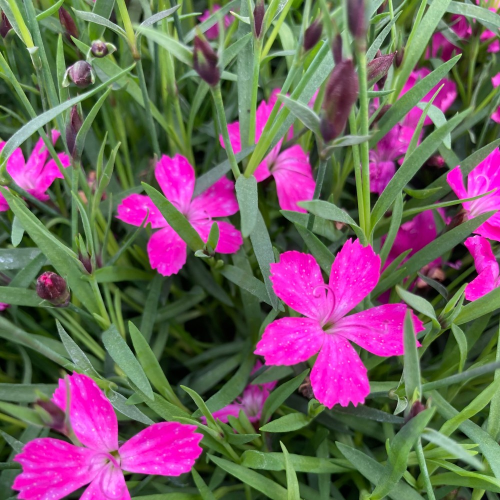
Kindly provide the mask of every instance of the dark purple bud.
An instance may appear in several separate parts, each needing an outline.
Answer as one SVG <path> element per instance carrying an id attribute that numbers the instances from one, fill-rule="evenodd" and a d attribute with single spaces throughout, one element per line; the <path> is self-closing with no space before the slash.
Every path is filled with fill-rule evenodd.
<path id="1" fill-rule="evenodd" d="M 412 406 L 409 412 L 405 418 L 405 424 L 415 417 L 420 413 L 426 410 L 426 406 L 419 401 L 415 401 Z"/>
<path id="2" fill-rule="evenodd" d="M 79 60 L 66 71 L 70 81 L 80 88 L 84 88 L 94 83 L 94 74 L 91 66 L 87 61 Z"/>
<path id="3" fill-rule="evenodd" d="M 218 84 L 220 80 L 220 72 L 218 66 L 218 57 L 208 42 L 197 35 L 194 40 L 193 67 L 200 77 L 211 86 L 214 86 Z"/>
<path id="4" fill-rule="evenodd" d="M 67 435 L 68 431 L 65 420 L 65 413 L 54 403 L 50 400 L 38 399 L 34 404 L 34 408 L 42 419 L 45 425 L 63 434 Z"/>
<path id="5" fill-rule="evenodd" d="M 347 4 L 348 26 L 351 33 L 354 38 L 358 41 L 364 41 L 366 34 L 366 25 L 365 0 L 348 0 Z"/>
<path id="6" fill-rule="evenodd" d="M 404 57 L 404 51 L 405 51 L 404 47 L 400 47 L 397 52 L 395 58 L 395 64 L 398 69 L 402 64 Z"/>
<path id="7" fill-rule="evenodd" d="M 5 38 L 12 27 L 7 17 L 3 11 L 1 12 L 0 29 L 0 35 L 4 38 Z"/>
<path id="8" fill-rule="evenodd" d="M 254 10 L 253 14 L 254 20 L 254 33 L 256 38 L 260 38 L 262 32 L 263 22 L 265 14 L 265 9 L 264 0 L 257 0 Z"/>
<path id="9" fill-rule="evenodd" d="M 59 19 L 62 26 L 65 32 L 66 38 L 72 43 L 71 37 L 78 38 L 79 34 L 77 27 L 73 19 L 67 10 L 62 7 L 58 11 L 59 15 Z"/>
<path id="10" fill-rule="evenodd" d="M 387 6 L 387 0 L 385 0 L 380 6 L 377 10 L 377 14 L 380 14 L 384 12 Z"/>
<path id="11" fill-rule="evenodd" d="M 320 131 L 325 142 L 329 142 L 339 136 L 344 129 L 352 107 L 357 100 L 359 88 L 358 77 L 355 71 L 352 59 L 342 61 L 336 65 L 331 74 L 326 87 L 322 108 L 323 112 L 320 124 Z"/>
<path id="12" fill-rule="evenodd" d="M 104 42 L 100 40 L 95 40 L 97 41 L 92 42 L 91 48 L 91 52 L 94 57 L 99 58 L 105 57 L 108 53 L 108 48 L 105 42 Z"/>
<path id="13" fill-rule="evenodd" d="M 387 55 L 382 55 L 372 60 L 367 66 L 367 73 L 368 87 L 370 87 L 376 83 L 380 80 L 386 77 L 393 63 L 396 53 L 392 53 Z"/>
<path id="14" fill-rule="evenodd" d="M 441 155 L 433 155 L 427 160 L 426 165 L 427 166 L 440 168 L 444 167 L 446 163 L 444 159 Z"/>
<path id="15" fill-rule="evenodd" d="M 93 268 L 92 270 L 92 265 L 91 258 L 87 255 L 88 256 L 84 256 L 80 251 L 78 257 L 80 261 L 83 265 L 86 271 L 90 274 L 92 274 Z"/>
<path id="16" fill-rule="evenodd" d="M 333 58 L 336 65 L 340 63 L 342 61 L 343 57 L 343 47 L 342 38 L 340 34 L 337 34 L 334 39 L 332 43 L 332 48 Z"/>
<path id="17" fill-rule="evenodd" d="M 322 24 L 320 20 L 316 19 L 306 30 L 304 34 L 304 38 L 303 47 L 306 52 L 312 49 L 317 44 L 321 37 L 322 33 Z"/>
<path id="18" fill-rule="evenodd" d="M 83 121 L 78 112 L 77 106 L 75 106 L 71 109 L 68 123 L 66 127 L 66 138 L 67 144 L 69 151 L 74 159 L 76 156 L 76 138 L 79 131 L 82 125 Z"/>
<path id="19" fill-rule="evenodd" d="M 53 272 L 45 272 L 38 277 L 36 289 L 38 296 L 43 299 L 46 300 L 59 307 L 64 307 L 69 304 L 70 294 L 65 281 L 64 278 Z"/>

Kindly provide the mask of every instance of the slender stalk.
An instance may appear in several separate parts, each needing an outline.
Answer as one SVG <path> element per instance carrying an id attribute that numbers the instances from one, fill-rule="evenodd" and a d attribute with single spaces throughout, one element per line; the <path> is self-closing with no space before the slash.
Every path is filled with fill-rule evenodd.
<path id="1" fill-rule="evenodd" d="M 125 31 L 127 36 L 127 40 L 133 56 L 134 60 L 140 60 L 140 55 L 137 49 L 136 42 L 135 34 L 125 1 L 123 0 L 117 0 L 117 4 Z"/>
<path id="2" fill-rule="evenodd" d="M 436 500 L 433 492 L 433 488 L 430 479 L 428 471 L 422 446 L 421 439 L 418 439 L 417 444 L 416 442 L 415 449 L 416 453 L 424 483 L 427 494 L 428 500 Z"/>
<path id="3" fill-rule="evenodd" d="M 353 163 L 355 172 L 355 177 L 356 191 L 358 203 L 358 214 L 361 228 L 365 228 L 365 219 L 364 202 L 362 180 L 361 163 L 359 149 L 359 145 L 353 145 L 352 148 Z M 349 119 L 350 133 L 356 136 L 357 132 L 357 127 L 355 113 L 353 108 L 350 114 Z"/>
<path id="4" fill-rule="evenodd" d="M 253 65 L 252 86 L 252 90 L 250 108 L 249 131 L 249 138 L 248 145 L 254 145 L 255 141 L 256 123 L 256 118 L 257 100 L 259 84 L 260 61 L 262 49 L 262 40 L 259 38 L 254 38 L 253 51 Z"/>
<path id="5" fill-rule="evenodd" d="M 77 251 L 77 244 L 76 240 L 78 232 L 78 207 L 76 201 L 73 196 L 71 199 L 71 239 L 73 251 L 76 253 Z M 81 165 L 75 159 L 72 163 L 72 180 L 71 184 L 72 190 L 78 196 L 79 170 Z"/>
<path id="6" fill-rule="evenodd" d="M 329 158 L 320 153 L 320 160 L 318 168 L 316 181 L 315 188 L 313 196 L 313 200 L 319 199 L 321 192 L 324 180 L 327 164 Z M 307 226 L 308 230 L 312 231 L 314 224 L 315 217 L 314 214 L 310 214 L 308 219 Z"/>

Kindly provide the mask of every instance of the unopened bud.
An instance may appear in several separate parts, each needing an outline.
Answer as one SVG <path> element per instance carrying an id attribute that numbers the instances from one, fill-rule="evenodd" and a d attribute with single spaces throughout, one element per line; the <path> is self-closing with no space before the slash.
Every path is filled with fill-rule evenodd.
<path id="1" fill-rule="evenodd" d="M 69 304 L 70 294 L 65 279 L 53 272 L 45 272 L 38 277 L 36 288 L 36 291 L 39 297 L 50 302 L 54 305 L 60 307 L 64 307 Z"/>
<path id="2" fill-rule="evenodd" d="M 401 66 L 404 58 L 404 51 L 405 51 L 404 47 L 400 47 L 397 52 L 396 54 L 395 61 L 395 65 L 398 69 Z"/>
<path id="3" fill-rule="evenodd" d="M 320 129 L 323 139 L 327 142 L 331 141 L 341 134 L 344 129 L 352 107 L 357 100 L 359 88 L 358 77 L 354 69 L 353 63 L 351 59 L 342 61 L 336 65 L 331 74 L 326 87 L 323 103 L 323 113 L 320 125 Z"/>
<path id="4" fill-rule="evenodd" d="M 100 40 L 95 40 L 97 41 L 92 42 L 91 49 L 92 55 L 97 58 L 101 58 L 106 56 L 108 53 L 108 48 L 105 42 L 104 42 Z"/>
<path id="5" fill-rule="evenodd" d="M 2 10 L 1 14 L 0 25 L 0 37 L 5 38 L 12 27 L 5 13 Z"/>
<path id="6" fill-rule="evenodd" d="M 343 49 L 342 38 L 340 34 L 337 34 L 334 39 L 332 43 L 332 48 L 333 58 L 336 65 L 340 63 L 342 61 L 343 57 Z"/>
<path id="7" fill-rule="evenodd" d="M 67 10 L 60 6 L 58 13 L 59 13 L 59 19 L 62 26 L 65 32 L 65 35 L 68 40 L 73 43 L 70 37 L 78 38 L 79 34 L 77 27 L 73 19 Z"/>
<path id="8" fill-rule="evenodd" d="M 387 6 L 387 0 L 384 0 L 384 1 L 377 10 L 377 14 L 380 14 L 384 12 Z"/>
<path id="9" fill-rule="evenodd" d="M 405 418 L 405 424 L 415 417 L 420 413 L 426 410 L 426 408 L 424 404 L 417 400 L 413 404 L 409 412 Z"/>
<path id="10" fill-rule="evenodd" d="M 441 155 L 433 155 L 427 160 L 426 165 L 426 166 L 433 167 L 441 168 L 445 166 L 446 163 L 444 159 Z"/>
<path id="11" fill-rule="evenodd" d="M 366 34 L 366 25 L 365 0 L 348 0 L 347 4 L 348 26 L 351 33 L 354 38 L 358 41 L 364 41 Z"/>
<path id="12" fill-rule="evenodd" d="M 66 127 L 66 140 L 69 151 L 74 159 L 76 156 L 76 138 L 79 131 L 83 123 L 82 119 L 79 114 L 77 106 L 72 106 L 68 123 Z"/>
<path id="13" fill-rule="evenodd" d="M 194 42 L 193 65 L 195 70 L 202 79 L 211 86 L 214 86 L 218 84 L 220 80 L 220 72 L 218 66 L 218 57 L 208 42 L 196 35 Z"/>
<path id="14" fill-rule="evenodd" d="M 34 404 L 34 409 L 41 418 L 45 425 L 63 434 L 68 434 L 68 430 L 66 426 L 65 418 L 65 414 L 63 410 L 53 402 L 50 400 L 39 399 Z"/>
<path id="15" fill-rule="evenodd" d="M 63 86 L 66 87 L 70 85 L 70 83 L 74 83 L 77 87 L 84 88 L 94 83 L 95 79 L 94 73 L 91 65 L 87 61 L 80 60 L 68 68 L 65 74 L 63 82 Z"/>
<path id="16" fill-rule="evenodd" d="M 254 10 L 253 14 L 254 20 L 254 33 L 256 38 L 260 38 L 262 32 L 263 22 L 265 14 L 265 9 L 264 0 L 257 0 Z"/>
<path id="17" fill-rule="evenodd" d="M 310 50 L 315 47 L 315 46 L 319 41 L 321 37 L 322 33 L 322 24 L 320 20 L 316 19 L 306 30 L 304 34 L 304 38 L 303 47 L 306 52 Z"/>
<path id="18" fill-rule="evenodd" d="M 367 73 L 368 87 L 370 87 L 379 81 L 386 78 L 389 71 L 393 63 L 396 53 L 392 53 L 387 55 L 381 55 L 373 59 L 367 66 Z"/>

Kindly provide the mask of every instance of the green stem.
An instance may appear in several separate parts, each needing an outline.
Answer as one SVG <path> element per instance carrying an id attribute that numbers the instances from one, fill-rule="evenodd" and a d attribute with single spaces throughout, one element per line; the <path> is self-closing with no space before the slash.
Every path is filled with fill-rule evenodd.
<path id="1" fill-rule="evenodd" d="M 241 175 L 233 149 L 230 141 L 227 124 L 221 93 L 220 82 L 215 87 L 211 87 L 212 94 L 217 112 L 220 128 L 223 138 L 224 144 L 230 165 L 232 171 L 236 180 Z"/>
<path id="2" fill-rule="evenodd" d="M 140 55 L 136 46 L 136 40 L 135 35 L 130 17 L 128 11 L 127 7 L 124 0 L 117 0 L 117 4 L 124 27 L 126 34 L 128 43 L 132 53 L 134 60 L 140 60 Z"/>
<path id="3" fill-rule="evenodd" d="M 260 60 L 262 49 L 262 42 L 260 38 L 254 38 L 253 53 L 253 65 L 252 90 L 250 108 L 249 131 L 249 145 L 254 145 L 255 141 L 256 123 L 256 115 L 259 80 L 260 64 Z"/>
<path id="4" fill-rule="evenodd" d="M 433 488 L 430 479 L 428 471 L 422 446 L 421 439 L 418 440 L 415 446 L 415 449 L 420 468 L 428 498 L 428 500 L 436 500 L 433 492 Z"/>
<path id="5" fill-rule="evenodd" d="M 328 161 L 328 157 L 326 157 L 320 152 L 320 160 L 318 168 L 315 188 L 313 196 L 313 200 L 319 199 L 321 193 L 322 187 L 324 180 L 326 169 Z M 310 214 L 308 220 L 307 225 L 307 229 L 311 231 L 313 230 L 315 217 L 314 214 Z"/>
<path id="6" fill-rule="evenodd" d="M 362 180 L 361 163 L 359 149 L 359 145 L 353 145 L 352 148 L 353 163 L 355 172 L 355 179 L 356 189 L 358 204 L 358 214 L 361 228 L 365 228 L 365 221 L 364 202 Z M 354 135 L 358 134 L 357 133 L 357 127 L 355 113 L 353 108 L 350 114 L 349 119 L 350 133 Z"/>
<path id="7" fill-rule="evenodd" d="M 73 196 L 71 199 L 71 239 L 73 251 L 76 253 L 77 251 L 77 244 L 76 240 L 78 232 L 78 207 L 76 201 Z M 78 197 L 78 191 L 79 173 L 80 165 L 78 161 L 74 160 L 72 163 L 72 179 L 71 186 L 72 190 Z"/>
<path id="8" fill-rule="evenodd" d="M 108 328 L 111 324 L 110 318 L 107 311 L 98 285 L 96 280 L 94 276 L 91 276 L 89 282 L 93 291 L 98 307 L 101 316 L 106 324 L 101 326 L 105 327 L 103 328 Z"/>

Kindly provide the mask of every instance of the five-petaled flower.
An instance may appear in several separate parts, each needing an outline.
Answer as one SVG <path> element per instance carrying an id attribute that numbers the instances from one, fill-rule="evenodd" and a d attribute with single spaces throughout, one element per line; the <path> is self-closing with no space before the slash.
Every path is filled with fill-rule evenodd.
<path id="1" fill-rule="evenodd" d="M 407 308 L 405 304 L 391 304 L 375 307 L 347 316 L 349 312 L 371 293 L 380 278 L 380 258 L 370 246 L 364 247 L 357 241 L 348 240 L 336 257 L 332 266 L 328 285 L 324 283 L 320 267 L 311 255 L 293 251 L 282 253 L 279 263 L 271 264 L 271 278 L 275 293 L 290 307 L 305 317 L 287 317 L 269 323 L 254 353 L 264 356 L 267 365 L 293 365 L 305 361 L 319 353 L 311 373 L 311 382 L 314 395 L 319 402 L 330 408 L 337 404 L 346 406 L 351 402 L 355 405 L 363 403 L 370 390 L 366 369 L 350 341 L 378 356 L 391 356 L 404 354 L 403 335 L 403 324 Z M 424 330 L 421 321 L 413 315 L 416 333 Z"/>
<path id="2" fill-rule="evenodd" d="M 306 210 L 298 206 L 296 202 L 312 200 L 314 192 L 315 183 L 308 157 L 300 145 L 294 145 L 280 153 L 283 139 L 281 139 L 257 168 L 254 174 L 257 182 L 263 181 L 271 176 L 275 179 L 279 204 L 282 209 L 306 213 Z M 268 121 L 280 90 L 276 89 L 272 94 L 268 102 L 262 101 L 259 105 L 256 112 L 256 125 L 255 138 L 257 142 L 260 138 L 263 130 Z M 239 121 L 227 125 L 231 144 L 235 153 L 241 152 L 241 142 Z M 220 135 L 220 144 L 224 147 L 223 139 Z"/>
<path id="3" fill-rule="evenodd" d="M 447 176 L 447 181 L 459 199 L 465 199 L 483 195 L 481 198 L 463 203 L 467 218 L 471 219 L 489 211 L 500 210 L 500 152 L 497 148 L 468 174 L 468 185 L 466 190 L 464 183 L 463 176 L 460 166 L 450 171 Z M 500 241 L 500 211 L 498 211 L 474 231 L 477 234 L 496 241 Z"/>
<path id="4" fill-rule="evenodd" d="M 172 158 L 164 155 L 158 162 L 155 169 L 156 179 L 167 199 L 184 215 L 199 234 L 203 241 L 207 242 L 214 217 L 224 217 L 232 215 L 238 211 L 233 182 L 224 177 L 198 196 L 193 198 L 195 183 L 194 169 L 185 157 L 177 154 Z M 117 208 L 118 213 L 117 218 L 132 225 L 140 226 L 146 217 L 152 228 L 162 228 L 151 236 L 147 246 L 151 267 L 166 277 L 176 273 L 185 265 L 187 254 L 186 244 L 170 226 L 148 196 L 133 194 L 124 199 Z M 220 253 L 230 254 L 237 252 L 243 242 L 241 234 L 231 223 L 217 220 L 220 236 L 215 250 Z"/>
<path id="5" fill-rule="evenodd" d="M 14 183 L 39 200 L 44 201 L 50 200 L 46 192 L 52 184 L 56 178 L 64 178 L 53 158 L 47 162 L 48 155 L 49 153 L 41 137 L 35 147 L 27 162 L 26 162 L 21 148 L 15 149 L 8 159 L 6 167 L 7 171 L 12 178 Z M 58 157 L 64 169 L 71 164 L 69 157 L 64 153 L 59 153 Z M 0 194 L 0 211 L 5 211 L 9 208 L 7 202 L 2 194 Z M 57 130 L 52 130 L 52 142 L 55 144 L 60 134 Z M 4 147 L 6 142 L 0 142 L 0 152 Z"/>
<path id="6" fill-rule="evenodd" d="M 123 471 L 144 474 L 174 476 L 189 472 L 202 451 L 199 443 L 203 436 L 195 432 L 196 426 L 167 422 L 151 425 L 120 446 L 118 440 L 118 421 L 110 402 L 92 379 L 85 375 L 75 374 L 69 377 L 70 397 L 69 417 L 74 435 L 83 446 L 77 446 L 61 440 L 50 438 L 41 438 L 28 442 L 14 459 L 22 465 L 23 471 L 15 480 L 13 489 L 20 491 L 18 498 L 25 500 L 58 500 L 89 484 L 80 500 L 131 500 L 124 476 Z M 66 381 L 61 379 L 52 399 L 63 411 L 67 405 Z"/>

